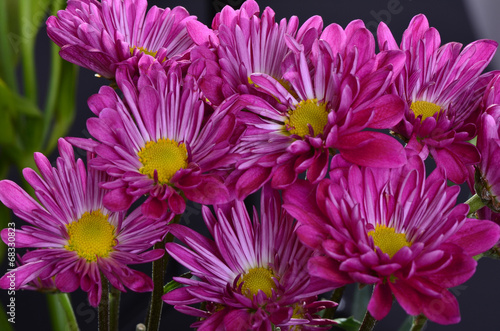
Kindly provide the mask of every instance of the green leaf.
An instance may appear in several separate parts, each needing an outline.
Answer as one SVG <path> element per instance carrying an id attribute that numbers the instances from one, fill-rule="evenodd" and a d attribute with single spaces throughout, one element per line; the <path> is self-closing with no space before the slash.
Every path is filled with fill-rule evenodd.
<path id="1" fill-rule="evenodd" d="M 12 116 L 16 116 L 18 114 L 22 114 L 38 118 L 41 118 L 42 114 L 38 107 L 30 101 L 13 91 L 6 85 L 4 81 L 0 79 L 0 106 L 1 112 L 8 111 Z"/>
<path id="2" fill-rule="evenodd" d="M 45 152 L 50 153 L 56 145 L 59 138 L 66 135 L 74 121 L 76 106 L 76 96 L 78 72 L 79 68 L 71 63 L 61 60 L 60 82 L 58 87 L 53 91 L 57 91 L 57 96 L 53 110 L 47 109 L 45 126 L 48 130 L 50 127 L 50 135 L 46 144 Z"/>
<path id="3" fill-rule="evenodd" d="M 181 284 L 174 280 L 173 280 L 164 285 L 163 290 L 163 294 L 169 293 L 169 292 L 174 290 L 183 286 L 183 284 Z M 192 276 L 190 272 L 188 272 L 181 275 L 180 276 L 180 277 L 187 278 L 191 278 L 191 276 Z"/>
<path id="4" fill-rule="evenodd" d="M 350 331 L 358 331 L 361 325 L 361 322 L 355 319 L 352 316 L 348 318 L 338 318 L 333 320 L 336 322 L 336 326 L 343 329 L 343 330 Z"/>
<path id="5" fill-rule="evenodd" d="M 8 146 L 14 144 L 15 140 L 15 132 L 13 124 L 8 112 L 0 110 L 0 145 L 3 146 Z"/>

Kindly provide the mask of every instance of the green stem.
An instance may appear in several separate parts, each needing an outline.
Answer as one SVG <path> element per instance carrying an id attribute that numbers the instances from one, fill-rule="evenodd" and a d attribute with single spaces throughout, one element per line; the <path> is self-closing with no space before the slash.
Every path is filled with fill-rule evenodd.
<path id="1" fill-rule="evenodd" d="M 154 287 L 153 289 L 149 311 L 146 323 L 146 330 L 151 331 L 157 331 L 159 328 L 163 303 L 162 299 L 166 268 L 169 260 L 169 255 L 165 252 L 164 256 L 157 260 L 153 261 L 152 266 L 152 275 Z M 154 249 L 165 249 L 165 244 L 168 242 L 172 242 L 174 238 L 169 232 L 162 241 L 155 244 Z M 176 215 L 170 224 L 178 224 L 182 215 Z"/>
<path id="2" fill-rule="evenodd" d="M 35 62 L 34 43 L 36 36 L 36 31 L 27 28 L 26 30 L 22 30 L 21 37 L 21 54 L 24 90 L 24 95 L 36 105 L 37 103 L 37 86 Z M 32 2 L 29 0 L 19 0 L 20 8 L 19 6 L 20 18 L 20 22 L 31 22 L 30 18 L 32 17 Z"/>
<path id="3" fill-rule="evenodd" d="M 53 330 L 58 331 L 67 331 L 65 330 L 75 331 L 79 330 L 73 308 L 70 301 L 69 295 L 66 293 L 56 293 L 52 294 L 47 294 L 47 300 L 53 327 Z"/>
<path id="4" fill-rule="evenodd" d="M 414 317 L 413 323 L 411 328 L 410 331 L 421 331 L 425 325 L 427 321 L 427 318 L 423 315 L 418 315 Z"/>
<path id="5" fill-rule="evenodd" d="M 362 323 L 359 329 L 359 331 L 370 331 L 374 328 L 377 321 L 369 312 L 370 311 L 366 311 L 366 313 Z"/>
<path id="6" fill-rule="evenodd" d="M 8 15 L 10 11 L 8 8 L 8 0 L 0 0 L 0 78 L 4 80 L 9 88 L 13 91 L 17 92 L 18 90 L 17 81 L 15 71 L 16 70 L 13 59 L 12 48 L 9 44 L 8 38 L 13 35 L 9 33 L 8 24 Z"/>
<path id="7" fill-rule="evenodd" d="M 109 327 L 110 331 L 117 331 L 119 330 L 118 325 L 119 327 L 119 309 L 121 293 L 118 289 L 110 285 L 109 300 Z"/>
<path id="8" fill-rule="evenodd" d="M 468 215 L 468 217 L 471 217 L 476 211 L 485 206 L 484 202 L 481 199 L 477 194 L 475 194 L 470 198 L 465 202 L 465 203 L 469 205 L 470 209 Z"/>
<path id="9" fill-rule="evenodd" d="M 60 47 L 55 44 L 56 43 L 51 43 L 51 68 L 49 85 L 47 99 L 45 107 L 43 129 L 43 134 L 42 136 L 44 144 L 47 140 L 54 115 L 57 102 L 59 95 L 62 71 L 62 65 L 63 61 L 59 54 Z M 54 14 L 66 4 L 61 0 L 54 0 L 52 8 L 52 14 Z"/>
<path id="10" fill-rule="evenodd" d="M 108 281 L 101 271 L 101 280 L 102 292 L 100 302 L 98 308 L 98 317 L 99 331 L 109 331 L 109 286 Z"/>
<path id="11" fill-rule="evenodd" d="M 345 288 L 345 286 L 344 286 L 334 290 L 330 299 L 330 300 L 339 304 L 343 296 Z M 337 306 L 329 308 L 326 309 L 324 314 L 323 317 L 327 319 L 332 319 L 335 315 L 338 305 Z"/>
<path id="12" fill-rule="evenodd" d="M 355 319 L 360 320 L 365 316 L 366 308 L 368 304 L 372 294 L 372 286 L 366 285 L 357 288 L 354 294 L 353 302 L 352 307 L 352 314 Z"/>

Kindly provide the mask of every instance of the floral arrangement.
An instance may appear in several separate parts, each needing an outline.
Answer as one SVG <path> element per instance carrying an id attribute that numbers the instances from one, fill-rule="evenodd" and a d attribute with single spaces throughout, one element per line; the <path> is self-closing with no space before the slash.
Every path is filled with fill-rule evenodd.
<path id="1" fill-rule="evenodd" d="M 246 0 L 238 10 L 225 6 L 208 28 L 183 8 L 148 8 L 147 0 L 68 0 L 66 8 L 47 20 L 47 34 L 60 49 L 61 58 L 103 76 L 101 89 L 87 101 L 92 114 L 86 124 L 92 138 L 68 137 L 58 139 L 59 158 L 53 166 L 42 152 L 33 155 L 38 172 L 28 167 L 22 171 L 35 196 L 8 179 L 0 181 L 0 201 L 28 225 L 4 229 L 0 235 L 9 248 L 28 248 L 0 280 L 1 289 L 23 289 L 69 293 L 80 289 L 87 293 L 89 303 L 99 309 L 99 330 L 118 330 L 119 292 L 152 292 L 148 314 L 137 330 L 159 330 L 162 304 L 173 305 L 177 311 L 198 318 L 192 327 L 201 330 L 326 330 L 335 326 L 347 330 L 372 330 L 376 322 L 386 316 L 395 300 L 412 319 L 409 329 L 420 330 L 428 320 L 441 324 L 460 323 L 459 303 L 449 289 L 462 284 L 474 275 L 479 258 L 498 256 L 500 197 L 500 72 L 484 72 L 498 46 L 493 40 L 478 40 L 464 47 L 458 43 L 441 44 L 440 36 L 423 15 L 413 17 L 399 44 L 386 24 L 379 23 L 376 39 L 360 19 L 342 27 L 336 24 L 325 25 L 318 15 L 300 24 L 295 16 L 277 22 L 272 8 L 261 9 L 254 0 Z M 363 321 L 336 317 L 336 309 L 347 284 L 373 287 Z M 179 222 L 188 201 L 202 204 L 202 216 L 210 238 Z M 190 270 L 165 284 L 164 277 L 169 256 Z M 79 328 L 67 302 L 65 326 L 73 331 Z M 465 204 L 457 200 L 463 182 L 473 196 Z M 152 277 L 129 266 L 152 262 Z M 244 200 L 252 194 L 260 194 L 260 202 L 248 210 Z M 87 151 L 87 160 L 75 159 L 74 146 Z M 428 162 L 435 162 L 435 170 L 425 170 Z"/>

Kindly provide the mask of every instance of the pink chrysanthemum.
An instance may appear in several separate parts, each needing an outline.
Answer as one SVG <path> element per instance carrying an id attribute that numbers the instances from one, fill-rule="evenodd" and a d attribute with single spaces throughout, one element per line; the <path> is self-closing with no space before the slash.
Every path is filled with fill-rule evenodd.
<path id="1" fill-rule="evenodd" d="M 310 48 L 313 41 L 318 37 L 321 32 L 323 24 L 321 17 L 315 15 L 309 19 L 298 30 L 298 19 L 295 15 L 288 20 L 283 19 L 279 22 L 275 22 L 275 12 L 267 6 L 261 14 L 257 2 L 250 0 L 243 3 L 240 9 L 236 10 L 229 6 L 225 6 L 220 13 L 217 13 L 212 22 L 213 38 L 203 38 L 202 40 L 212 40 L 211 44 L 216 48 L 216 58 L 205 54 L 206 60 L 211 59 L 219 69 L 206 72 L 206 67 L 212 64 L 207 62 L 201 69 L 205 71 L 201 80 L 200 84 L 208 99 L 213 102 L 217 103 L 234 94 L 260 94 L 255 89 L 250 77 L 254 73 L 264 73 L 282 81 L 282 64 L 290 50 L 286 44 L 286 36 L 295 38 L 299 43 L 306 42 L 305 48 Z M 199 23 L 189 25 L 188 30 L 191 35 L 203 35 L 208 28 Z M 192 59 L 196 60 L 196 55 Z"/>
<path id="2" fill-rule="evenodd" d="M 60 55 L 63 59 L 94 71 L 107 78 L 114 78 L 117 65 L 141 53 L 153 55 L 161 62 L 170 59 L 178 59 L 195 44 L 186 31 L 186 22 L 197 19 L 191 15 L 182 7 L 168 8 L 164 9 L 153 6 L 148 12 L 147 7 L 147 0 L 69 0 L 65 10 L 58 11 L 57 16 L 51 16 L 47 21 L 47 33 L 54 42 L 61 47 Z"/>
<path id="3" fill-rule="evenodd" d="M 312 252 L 300 243 L 294 231 L 295 226 L 294 221 L 281 207 L 281 199 L 278 192 L 271 190 L 265 185 L 261 198 L 261 217 L 259 222 L 255 208 L 253 223 L 250 218 L 243 202 L 239 201 L 232 205 L 216 208 L 215 218 L 207 207 L 202 208 L 204 219 L 215 241 L 206 238 L 184 226 L 172 224 L 170 231 L 189 247 L 174 243 L 167 243 L 167 251 L 179 262 L 189 269 L 196 279 L 174 278 L 177 282 L 188 285 L 163 295 L 164 302 L 175 305 L 176 310 L 202 318 L 192 326 L 205 330 L 225 329 L 230 330 L 272 330 L 271 326 L 275 325 L 287 330 L 295 330 L 294 325 L 306 329 L 312 327 L 317 330 L 318 326 L 332 324 L 330 320 L 321 319 L 315 312 L 335 304 L 329 301 L 315 301 L 318 294 L 330 290 L 322 279 L 308 276 L 306 264 Z M 187 305 L 205 302 L 204 311 Z"/>
<path id="4" fill-rule="evenodd" d="M 102 185 L 111 191 L 104 198 L 105 205 L 112 210 L 126 210 L 135 201 L 144 195 L 148 195 L 148 199 L 142 204 L 142 211 L 150 217 L 158 218 L 169 212 L 181 215 L 185 208 L 185 198 L 203 204 L 225 203 L 231 198 L 219 172 L 234 161 L 234 157 L 229 152 L 230 142 L 229 138 L 234 127 L 234 117 L 224 107 L 232 104 L 230 99 L 214 113 L 205 104 L 193 78 L 189 76 L 183 78 L 180 68 L 174 64 L 166 73 L 159 63 L 149 56 L 143 56 L 139 61 L 139 76 L 136 80 L 124 66 L 117 70 L 116 78 L 117 84 L 123 94 L 123 101 L 111 87 L 102 87 L 99 93 L 89 99 L 89 107 L 99 117 L 88 119 L 87 124 L 88 131 L 98 142 L 89 139 L 71 138 L 71 142 L 81 147 L 95 152 L 97 156 L 89 165 L 105 171 L 114 178 L 109 182 Z"/>
<path id="5" fill-rule="evenodd" d="M 445 168 L 448 178 L 455 183 L 463 183 L 467 178 L 467 167 L 479 162 L 480 156 L 474 145 L 467 142 L 476 136 L 476 122 L 479 112 L 478 106 L 485 88 L 491 78 L 491 74 L 480 75 L 489 63 L 497 47 L 497 43 L 491 40 L 481 40 L 473 42 L 463 49 L 461 44 L 453 42 L 441 46 L 440 36 L 436 29 L 430 28 L 425 15 L 418 15 L 413 18 L 403 36 L 400 48 L 397 44 L 388 27 L 383 23 L 379 24 L 378 33 L 379 45 L 381 50 L 393 50 L 400 49 L 406 52 L 406 65 L 394 84 L 392 92 L 402 97 L 407 103 L 404 120 L 392 129 L 407 140 L 415 137 L 422 144 L 427 146 L 438 166 Z"/>
<path id="6" fill-rule="evenodd" d="M 89 302 L 94 306 L 98 306 L 101 296 L 101 273 L 117 288 L 124 292 L 126 287 L 137 292 L 151 291 L 153 287 L 151 279 L 143 273 L 129 268 L 128 265 L 151 262 L 163 256 L 164 251 L 159 249 L 147 251 L 167 233 L 167 220 L 155 221 L 145 218 L 138 209 L 126 217 L 123 213 L 114 213 L 105 208 L 102 203 L 104 191 L 98 187 L 98 183 L 107 180 L 106 174 L 91 169 L 87 172 L 81 158 L 75 162 L 73 147 L 63 139 L 59 139 L 60 156 L 57 161 L 57 168 L 52 168 L 47 158 L 39 153 L 35 153 L 35 161 L 42 177 L 27 167 L 23 172 L 25 178 L 33 188 L 40 203 L 36 201 L 16 184 L 8 180 L 0 181 L 0 200 L 18 216 L 30 224 L 15 231 L 15 248 L 34 248 L 22 256 L 22 265 L 3 276 L 0 280 L 0 288 L 9 288 L 11 279 L 15 279 L 15 288 L 31 289 L 35 286 L 53 285 L 62 292 L 72 292 L 80 288 L 88 293 Z M 9 243 L 9 229 L 4 229 L 1 234 L 5 243 Z"/>
<path id="7" fill-rule="evenodd" d="M 298 51 L 289 55 L 283 76 L 289 87 L 284 87 L 281 82 L 268 74 L 258 73 L 251 75 L 251 79 L 258 89 L 273 97 L 267 100 L 248 94 L 240 95 L 240 101 L 248 111 L 239 113 L 239 119 L 249 127 L 241 138 L 240 152 L 243 156 L 237 167 L 239 171 L 235 173 L 237 194 L 241 198 L 254 191 L 271 177 L 274 188 L 283 188 L 293 183 L 299 174 L 307 170 L 307 177 L 312 183 L 322 179 L 327 174 L 330 151 L 336 150 L 348 160 L 364 166 L 389 167 L 400 167 L 406 160 L 401 143 L 383 132 L 363 131 L 367 128 L 378 129 L 388 128 L 399 122 L 403 115 L 404 103 L 398 96 L 383 94 L 404 63 L 404 54 L 399 51 L 391 51 L 375 54 L 375 40 L 361 21 L 354 21 L 344 30 L 337 25 L 330 25 L 313 44 L 310 52 Z"/>
<path id="8" fill-rule="evenodd" d="M 411 315 L 423 314 L 432 321 L 442 324 L 459 323 L 460 315 L 457 300 L 447 289 L 463 283 L 474 274 L 477 263 L 473 257 L 491 248 L 500 239 L 500 227 L 490 221 L 466 218 L 469 208 L 464 204 L 455 205 L 460 188 L 456 186 L 449 187 L 441 169 L 437 169 L 426 179 L 423 161 L 418 157 L 410 157 L 407 165 L 397 169 L 362 168 L 355 165 L 343 169 L 336 156 L 334 160 L 339 166 L 331 174 L 332 179 L 325 179 L 315 187 L 305 181 L 294 185 L 284 193 L 285 207 L 301 224 L 297 231 L 301 241 L 318 253 L 308 261 L 310 273 L 330 281 L 337 286 L 358 282 L 364 284 L 374 284 L 374 292 L 368 306 L 369 312 L 378 320 L 383 319 L 390 310 L 394 296 L 407 313 Z"/>
<path id="9" fill-rule="evenodd" d="M 477 139 L 477 147 L 481 155 L 481 161 L 476 167 L 476 181 L 475 190 L 486 204 L 496 212 L 500 214 L 500 173 L 499 169 L 500 161 L 500 75 L 497 75 L 488 86 L 484 96 L 482 105 L 485 113 L 482 115 L 480 128 Z"/>

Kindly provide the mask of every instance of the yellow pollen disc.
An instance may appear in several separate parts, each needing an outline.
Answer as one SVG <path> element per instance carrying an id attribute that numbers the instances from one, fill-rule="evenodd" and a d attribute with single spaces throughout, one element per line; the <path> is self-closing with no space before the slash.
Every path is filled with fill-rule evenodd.
<path id="1" fill-rule="evenodd" d="M 415 118 L 422 114 L 422 121 L 429 117 L 431 117 L 436 113 L 440 111 L 441 107 L 433 103 L 425 101 L 413 101 L 410 107 L 414 114 L 415 114 Z"/>
<path id="2" fill-rule="evenodd" d="M 410 247 L 411 243 L 407 241 L 404 233 L 396 233 L 394 228 L 390 227 L 386 227 L 385 225 L 381 225 L 377 224 L 374 230 L 368 232 L 368 235 L 372 237 L 374 241 L 375 246 L 379 247 L 383 253 L 387 253 L 391 258 L 403 247 Z"/>
<path id="3" fill-rule="evenodd" d="M 130 47 L 129 46 L 131 55 L 133 54 L 135 48 L 142 52 L 146 54 L 150 55 L 154 57 L 156 57 L 157 52 L 155 51 L 150 51 L 147 49 L 143 47 L 139 47 L 133 46 L 135 47 Z"/>
<path id="4" fill-rule="evenodd" d="M 116 241 L 114 232 L 115 228 L 108 221 L 108 216 L 98 210 L 90 213 L 86 211 L 78 220 L 66 225 L 69 237 L 68 244 L 64 247 L 71 251 L 75 251 L 79 257 L 86 259 L 88 261 L 97 261 L 97 257 L 107 257 L 117 243 Z"/>
<path id="5" fill-rule="evenodd" d="M 138 170 L 143 174 L 148 175 L 149 178 L 154 179 L 155 169 L 158 174 L 158 182 L 161 184 L 168 184 L 170 180 L 179 169 L 186 168 L 188 164 L 187 161 L 188 155 L 186 147 L 184 143 L 178 143 L 174 140 L 161 138 L 157 141 L 149 141 L 138 153 L 139 160 L 144 165 Z"/>
<path id="6" fill-rule="evenodd" d="M 299 103 L 295 110 L 291 110 L 288 112 L 289 118 L 285 122 L 285 126 L 290 134 L 296 134 L 302 137 L 309 135 L 309 129 L 308 124 L 310 124 L 313 130 L 314 136 L 323 133 L 324 128 L 328 122 L 328 113 L 326 109 L 326 103 L 318 104 L 317 98 L 312 100 L 304 100 Z"/>
<path id="7" fill-rule="evenodd" d="M 242 282 L 242 294 L 251 299 L 257 294 L 260 289 L 265 293 L 267 297 L 271 297 L 272 291 L 275 287 L 274 276 L 273 272 L 269 269 L 259 267 L 251 269 L 239 279 L 237 285 L 239 286 Z"/>

